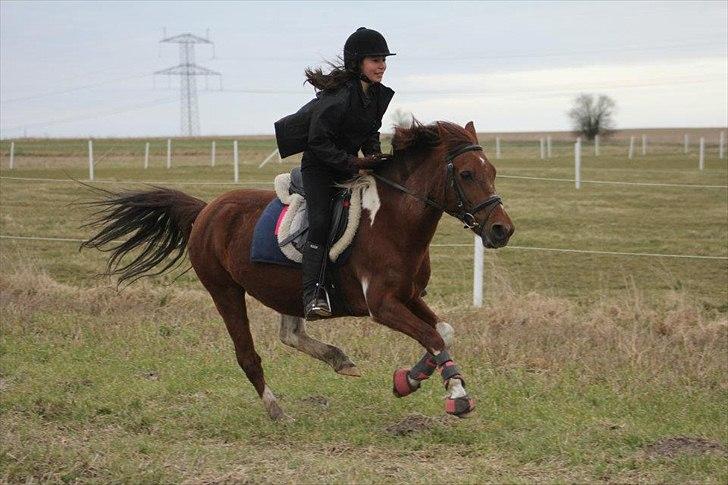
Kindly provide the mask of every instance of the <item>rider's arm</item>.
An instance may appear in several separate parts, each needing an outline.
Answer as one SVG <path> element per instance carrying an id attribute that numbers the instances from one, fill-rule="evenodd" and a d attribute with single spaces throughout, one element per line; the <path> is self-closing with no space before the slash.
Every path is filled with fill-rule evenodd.
<path id="1" fill-rule="evenodd" d="M 362 146 L 362 152 L 365 156 L 372 155 L 376 155 L 381 153 L 380 137 L 380 133 L 377 131 L 370 135 L 365 141 Z"/>
<path id="2" fill-rule="evenodd" d="M 346 151 L 339 148 L 334 144 L 336 133 L 336 127 L 341 126 L 346 108 L 344 100 L 337 96 L 326 96 L 321 98 L 313 110 L 309 127 L 308 142 L 308 149 L 316 159 L 340 171 L 350 170 L 350 161 L 352 157 Z"/>

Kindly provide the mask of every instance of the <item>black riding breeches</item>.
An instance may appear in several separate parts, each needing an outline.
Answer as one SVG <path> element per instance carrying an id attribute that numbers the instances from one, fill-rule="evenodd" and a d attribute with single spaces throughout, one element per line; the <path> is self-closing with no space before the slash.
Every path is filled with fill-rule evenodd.
<path id="1" fill-rule="evenodd" d="M 309 229 L 308 241 L 314 244 L 325 245 L 328 237 L 332 214 L 332 207 L 331 200 L 336 191 L 334 184 L 341 178 L 327 166 L 322 164 L 305 164 L 302 168 L 302 174 L 303 184 L 306 195 L 306 200 Z"/>

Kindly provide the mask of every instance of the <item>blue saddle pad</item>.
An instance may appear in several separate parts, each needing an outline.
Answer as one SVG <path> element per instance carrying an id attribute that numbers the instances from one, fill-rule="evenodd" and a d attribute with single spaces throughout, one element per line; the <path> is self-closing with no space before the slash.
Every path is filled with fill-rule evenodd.
<path id="1" fill-rule="evenodd" d="M 279 216 L 284 206 L 276 196 L 266 207 L 255 225 L 251 251 L 251 261 L 255 263 L 268 263 L 300 268 L 301 264 L 291 260 L 286 257 L 279 247 L 277 238 L 275 234 L 275 227 Z"/>

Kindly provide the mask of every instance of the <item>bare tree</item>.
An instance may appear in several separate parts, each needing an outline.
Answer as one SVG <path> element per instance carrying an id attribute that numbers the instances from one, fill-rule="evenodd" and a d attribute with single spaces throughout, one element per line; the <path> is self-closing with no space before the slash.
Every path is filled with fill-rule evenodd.
<path id="1" fill-rule="evenodd" d="M 590 94 L 581 94 L 575 99 L 573 108 L 567 113 L 572 121 L 573 127 L 575 132 L 584 136 L 589 140 L 593 140 L 596 135 L 608 135 L 613 129 L 615 125 L 613 117 L 616 107 L 616 103 L 608 96 L 600 94 L 595 102 L 595 96 Z"/>
<path id="2" fill-rule="evenodd" d="M 411 113 L 403 111 L 398 107 L 390 116 L 394 126 L 397 127 L 408 127 L 412 124 L 413 116 Z"/>

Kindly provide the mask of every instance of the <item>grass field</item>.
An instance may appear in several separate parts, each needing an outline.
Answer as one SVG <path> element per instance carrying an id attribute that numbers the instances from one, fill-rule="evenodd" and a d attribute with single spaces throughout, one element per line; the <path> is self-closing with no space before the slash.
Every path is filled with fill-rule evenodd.
<path id="1" fill-rule="evenodd" d="M 391 395 L 391 372 L 418 359 L 418 345 L 363 318 L 310 325 L 311 333 L 343 348 L 365 374 L 361 379 L 348 379 L 278 342 L 275 313 L 250 301 L 252 326 L 269 383 L 295 421 L 281 426 L 270 423 L 255 393 L 236 364 L 231 343 L 208 295 L 192 273 L 159 277 L 117 292 L 112 281 L 95 276 L 104 267 L 104 256 L 65 242 L 0 239 L 2 326 L 0 345 L 1 478 L 7 481 L 254 482 L 428 482 L 637 481 L 725 483 L 728 479 L 728 264 L 727 260 L 565 253 L 509 248 L 486 253 L 486 307 L 471 308 L 472 247 L 433 246 L 433 273 L 427 300 L 456 330 L 455 353 L 478 408 L 469 420 L 444 419 L 441 384 L 434 379 L 413 395 L 399 401 Z M 568 140 L 556 140 L 552 160 L 538 160 L 538 143 L 521 139 L 503 139 L 503 159 L 495 162 L 491 138 L 480 139 L 499 171 L 497 186 L 516 225 L 512 246 L 728 257 L 728 208 L 727 189 L 593 184 L 523 179 L 518 177 L 573 178 L 573 147 Z M 0 143 L 3 155 L 0 185 L 0 235 L 82 238 L 88 214 L 73 204 L 91 196 L 75 183 L 19 180 L 10 178 L 85 179 L 88 175 L 85 140 L 19 140 L 15 147 L 15 170 L 7 170 L 8 141 Z M 166 141 L 152 139 L 150 169 L 142 170 L 143 140 L 95 140 L 96 179 L 164 183 L 231 182 L 231 141 L 217 140 L 217 166 L 209 167 L 209 140 L 176 140 L 172 170 L 164 169 Z M 617 137 L 596 158 L 585 145 L 582 180 L 725 186 L 728 182 L 728 166 L 710 143 L 704 172 L 698 172 L 696 149 L 684 156 L 680 140 L 650 144 L 648 155 L 628 160 L 626 139 Z M 275 147 L 272 138 L 241 139 L 241 183 L 267 187 L 275 174 L 290 169 L 297 161 L 255 168 Z M 444 218 L 433 244 L 471 244 L 473 238 L 455 220 Z M 206 201 L 233 188 L 233 184 L 175 186 Z M 112 189 L 141 186 L 126 182 L 100 185 Z"/>

